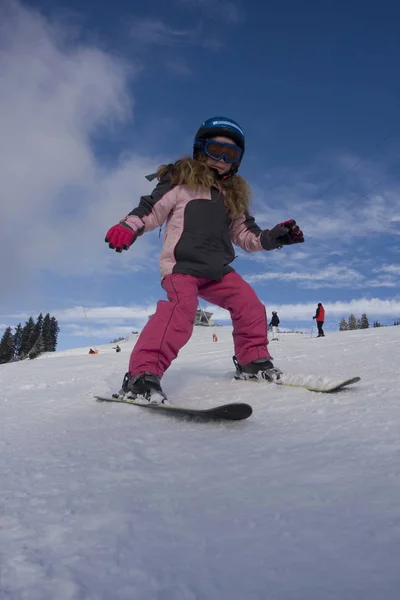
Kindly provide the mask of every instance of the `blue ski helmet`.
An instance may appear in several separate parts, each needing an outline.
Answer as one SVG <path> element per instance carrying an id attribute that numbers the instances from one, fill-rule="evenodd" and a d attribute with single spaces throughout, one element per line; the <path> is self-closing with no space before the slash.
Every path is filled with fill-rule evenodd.
<path id="1" fill-rule="evenodd" d="M 245 136 L 242 128 L 234 120 L 224 117 L 214 117 L 203 122 L 197 132 L 195 137 L 193 153 L 195 159 L 197 154 L 202 147 L 202 141 L 218 136 L 225 136 L 229 138 L 238 146 L 242 149 L 242 159 L 245 149 Z M 239 165 L 238 165 L 234 172 L 236 172 Z"/>

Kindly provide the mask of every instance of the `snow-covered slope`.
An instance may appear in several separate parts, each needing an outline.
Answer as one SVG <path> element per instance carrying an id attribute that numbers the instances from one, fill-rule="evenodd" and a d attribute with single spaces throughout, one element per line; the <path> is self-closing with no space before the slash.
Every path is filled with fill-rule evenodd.
<path id="1" fill-rule="evenodd" d="M 118 390 L 127 365 L 132 342 L 120 343 L 123 352 L 116 354 L 111 345 L 100 347 L 98 355 L 88 355 L 88 348 L 58 353 L 32 361 L 0 366 L 0 599 L 5 600 L 380 600 L 398 600 L 400 592 L 400 373 L 400 327 L 338 333 L 319 339 L 289 333 L 270 345 L 276 365 L 291 372 L 328 376 L 362 376 L 358 386 L 336 395 L 320 395 L 299 389 L 230 381 L 225 374 L 232 369 L 231 328 L 216 329 L 196 328 L 194 336 L 164 378 L 163 385 L 171 401 L 178 404 L 207 407 L 223 402 L 238 400 L 251 403 L 255 413 L 246 421 L 235 423 L 191 423 L 126 405 L 97 404 L 91 396 Z M 213 331 L 219 336 L 218 344 L 211 341 Z"/>

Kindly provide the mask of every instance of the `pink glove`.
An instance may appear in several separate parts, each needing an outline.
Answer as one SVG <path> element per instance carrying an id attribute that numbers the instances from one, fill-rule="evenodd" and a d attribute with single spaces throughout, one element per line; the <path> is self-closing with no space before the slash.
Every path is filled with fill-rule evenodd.
<path id="1" fill-rule="evenodd" d="M 128 250 L 128 249 L 142 232 L 143 230 L 143 225 L 137 217 L 127 217 L 126 219 L 110 228 L 107 233 L 104 241 L 109 244 L 109 248 L 114 249 L 120 253 L 124 250 Z M 142 224 L 140 228 L 136 222 L 136 218 Z M 128 220 L 132 221 L 132 223 L 128 224 Z"/>

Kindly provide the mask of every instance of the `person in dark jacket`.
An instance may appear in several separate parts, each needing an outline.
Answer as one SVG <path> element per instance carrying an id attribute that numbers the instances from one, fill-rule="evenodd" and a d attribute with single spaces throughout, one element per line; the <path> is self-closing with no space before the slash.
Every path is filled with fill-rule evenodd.
<path id="1" fill-rule="evenodd" d="M 315 316 L 314 315 L 313 319 L 316 319 L 318 330 L 318 336 L 316 337 L 324 337 L 325 335 L 323 329 L 324 322 L 325 318 L 325 310 L 322 304 L 323 303 L 318 303 Z"/>
<path id="2" fill-rule="evenodd" d="M 272 311 L 272 316 L 269 325 L 272 329 L 272 341 L 278 341 L 278 328 L 280 321 L 278 315 L 276 311 Z"/>
<path id="3" fill-rule="evenodd" d="M 158 301 L 157 309 L 145 326 L 131 354 L 128 373 L 125 375 L 120 393 L 154 403 L 168 402 L 159 382 L 165 371 L 191 337 L 199 298 L 229 310 L 232 320 L 237 376 L 241 378 L 253 377 L 264 372 L 277 373 L 268 350 L 267 327 L 265 308 L 250 285 L 235 272 L 231 264 L 235 257 L 234 243 L 247 252 L 269 251 L 291 244 L 304 242 L 303 233 L 292 218 L 269 229 L 261 230 L 249 213 L 250 193 L 247 182 L 237 173 L 245 151 L 245 137 L 242 128 L 233 120 L 223 117 L 214 117 L 202 123 L 195 136 L 192 158 L 187 157 L 170 164 L 161 166 L 155 174 L 147 179 L 158 178 L 158 184 L 151 194 L 141 198 L 138 206 L 107 232 L 105 241 L 118 252 L 128 249 L 142 234 L 166 224 L 160 262 L 162 285 L 167 294 L 167 300 Z"/>

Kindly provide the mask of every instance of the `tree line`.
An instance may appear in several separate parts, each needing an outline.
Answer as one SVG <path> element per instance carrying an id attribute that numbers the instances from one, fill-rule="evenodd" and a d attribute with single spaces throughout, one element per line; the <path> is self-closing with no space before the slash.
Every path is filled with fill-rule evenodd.
<path id="1" fill-rule="evenodd" d="M 58 334 L 60 330 L 57 319 L 48 313 L 44 317 L 41 312 L 36 321 L 30 316 L 23 327 L 21 323 L 14 327 L 14 333 L 11 326 L 6 328 L 0 342 L 0 364 L 21 360 L 28 358 L 32 359 L 44 352 L 52 352 L 56 350 L 58 338 Z"/>
<path id="2" fill-rule="evenodd" d="M 365 329 L 370 327 L 369 320 L 366 313 L 363 313 L 359 319 L 353 314 L 350 315 L 347 322 L 345 318 L 342 318 L 339 324 L 339 330 L 341 331 L 361 329 Z M 378 321 L 373 321 L 373 327 L 382 327 L 381 323 Z M 393 325 L 400 325 L 400 321 L 395 321 Z"/>

